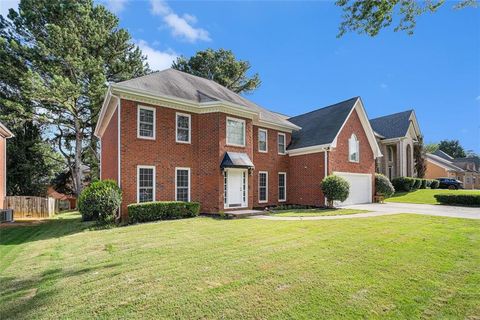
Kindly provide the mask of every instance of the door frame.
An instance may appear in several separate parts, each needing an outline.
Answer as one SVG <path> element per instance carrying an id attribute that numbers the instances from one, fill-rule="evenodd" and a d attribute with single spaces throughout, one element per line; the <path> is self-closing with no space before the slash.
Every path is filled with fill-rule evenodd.
<path id="1" fill-rule="evenodd" d="M 248 184 L 249 186 L 248 179 L 249 175 L 248 173 L 248 169 L 238 168 L 226 168 L 223 173 L 224 189 L 224 209 L 241 209 L 248 208 L 248 201 L 249 193 Z M 228 203 L 225 200 L 225 198 L 228 194 L 228 174 L 229 170 L 230 172 L 232 171 L 241 172 L 245 174 L 245 202 L 242 201 L 242 205 L 238 207 L 230 207 Z M 228 198 L 227 196 L 227 200 L 228 202 Z M 224 175 L 227 174 L 226 176 Z"/>

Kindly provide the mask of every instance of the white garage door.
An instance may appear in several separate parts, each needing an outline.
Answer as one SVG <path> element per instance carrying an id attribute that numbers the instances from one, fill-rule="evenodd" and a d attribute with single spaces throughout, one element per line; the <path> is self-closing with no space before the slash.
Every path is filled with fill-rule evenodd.
<path id="1" fill-rule="evenodd" d="M 339 202 L 335 205 L 347 205 L 367 203 L 372 203 L 372 174 L 343 173 L 345 172 L 335 172 L 333 173 L 345 179 L 349 182 L 350 186 L 350 190 L 349 197 L 343 202 Z"/>

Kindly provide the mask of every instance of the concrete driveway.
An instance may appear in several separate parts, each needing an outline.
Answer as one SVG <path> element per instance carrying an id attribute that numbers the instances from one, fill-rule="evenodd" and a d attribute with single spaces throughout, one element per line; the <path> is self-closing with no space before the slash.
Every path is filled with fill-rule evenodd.
<path id="1" fill-rule="evenodd" d="M 365 204 L 345 206 L 342 208 L 367 210 L 380 213 L 407 213 L 427 215 L 474 219 L 480 219 L 480 208 L 452 206 L 420 204 L 398 203 L 388 203 L 380 204 L 375 203 L 371 204 Z"/>

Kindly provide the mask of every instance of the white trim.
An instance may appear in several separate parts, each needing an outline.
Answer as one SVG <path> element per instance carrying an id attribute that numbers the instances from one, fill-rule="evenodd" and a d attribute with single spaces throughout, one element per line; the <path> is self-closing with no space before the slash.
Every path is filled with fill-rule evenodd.
<path id="1" fill-rule="evenodd" d="M 175 121 L 175 129 L 176 143 L 191 144 L 191 136 L 192 126 L 191 115 L 186 113 L 184 113 L 176 112 Z M 178 140 L 178 117 L 180 116 L 187 117 L 188 119 L 188 141 L 182 141 Z"/>
<path id="2" fill-rule="evenodd" d="M 287 173 L 285 172 L 278 172 L 278 195 L 281 195 L 280 194 L 280 188 L 279 179 L 280 175 L 284 175 L 284 196 L 286 196 L 282 199 L 280 199 L 280 196 L 278 196 L 278 202 L 286 202 L 287 196 Z"/>
<path id="3" fill-rule="evenodd" d="M 286 151 L 289 156 L 296 156 L 308 154 L 323 152 L 329 148 L 331 144 L 325 144 L 321 145 L 317 145 L 306 147 L 290 150 Z"/>
<path id="4" fill-rule="evenodd" d="M 268 153 L 268 130 L 266 129 L 258 128 L 258 134 L 257 132 L 258 138 L 258 152 L 263 153 Z M 265 143 L 266 148 L 265 150 L 261 150 L 260 147 L 260 132 L 265 132 L 266 144 Z"/>
<path id="5" fill-rule="evenodd" d="M 328 150 L 325 149 L 323 152 L 324 152 L 324 177 L 325 179 L 328 175 Z M 328 202 L 326 197 L 324 195 L 324 205 L 327 206 L 327 202 Z"/>
<path id="6" fill-rule="evenodd" d="M 14 134 L 4 125 L 0 122 L 0 136 L 5 137 L 3 138 L 8 139 L 14 137 Z"/>
<path id="7" fill-rule="evenodd" d="M 244 147 L 246 146 L 246 121 L 242 119 L 231 117 L 227 116 L 226 119 L 225 123 L 226 125 L 226 144 L 227 146 Z M 229 143 L 228 138 L 228 122 L 229 120 L 243 123 L 243 144 L 241 144 Z"/>
<path id="8" fill-rule="evenodd" d="M 147 106 L 139 105 L 137 105 L 137 138 L 142 139 L 151 140 L 155 140 L 156 138 L 156 108 Z M 153 111 L 153 137 L 141 136 L 140 133 L 140 111 L 141 109 Z"/>
<path id="9" fill-rule="evenodd" d="M 266 171 L 259 171 L 258 176 L 258 203 L 268 203 L 268 185 L 269 187 L 268 178 L 268 172 Z M 265 200 L 261 200 L 260 197 L 260 187 L 261 189 L 260 182 L 260 174 L 266 174 L 266 187 L 265 185 L 266 191 L 266 195 L 265 193 L 266 198 Z"/>
<path id="10" fill-rule="evenodd" d="M 286 138 L 286 134 L 281 132 L 278 132 L 277 135 L 277 151 L 279 155 L 285 155 L 287 152 L 286 147 L 287 149 Z M 279 143 L 279 136 L 283 136 L 284 140 L 284 153 L 280 152 Z"/>
<path id="11" fill-rule="evenodd" d="M 179 201 L 177 197 L 178 193 L 177 192 L 177 171 L 180 170 L 184 170 L 188 171 L 188 198 L 187 202 L 190 202 L 191 200 L 191 169 L 188 167 L 176 167 L 175 170 L 175 201 Z"/>
<path id="12" fill-rule="evenodd" d="M 137 197 L 137 203 L 140 203 L 139 194 L 139 190 L 140 186 L 139 181 L 139 175 L 140 169 L 153 169 L 153 194 L 152 201 L 156 201 L 156 168 L 155 166 L 147 165 L 137 165 L 137 191 L 136 189 Z"/>
<path id="13" fill-rule="evenodd" d="M 4 203 L 5 201 L 5 197 L 7 194 L 7 140 L 5 137 L 4 142 L 4 162 L 3 166 L 4 168 L 4 172 L 3 172 L 5 176 L 4 177 L 4 198 L 2 199 L 0 199 L 0 208 L 6 209 L 7 209 L 5 205 Z M 5 206 L 5 208 L 3 207 Z"/>
<path id="14" fill-rule="evenodd" d="M 117 164 L 117 175 L 118 173 L 117 182 L 117 183 L 120 189 L 121 187 L 121 100 L 117 98 L 117 108 L 118 112 L 117 117 L 117 136 L 118 134 L 117 141 L 117 154 L 118 152 L 117 159 L 118 163 Z"/>

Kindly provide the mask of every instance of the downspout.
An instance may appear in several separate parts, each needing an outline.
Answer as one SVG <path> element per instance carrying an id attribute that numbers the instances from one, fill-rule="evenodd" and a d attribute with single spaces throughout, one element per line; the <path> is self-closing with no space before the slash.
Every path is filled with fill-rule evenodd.
<path id="1" fill-rule="evenodd" d="M 328 148 L 326 148 L 324 152 L 325 153 L 324 160 L 324 170 L 325 168 L 324 178 L 328 176 Z M 324 194 L 324 205 L 327 206 L 327 200 Z"/>
<path id="2" fill-rule="evenodd" d="M 111 96 L 117 99 L 117 159 L 117 180 L 118 186 L 121 190 L 121 102 L 120 97 L 119 97 L 115 95 L 111 94 Z M 121 215 L 122 203 L 119 208 L 117 220 L 120 221 L 121 219 Z"/>

